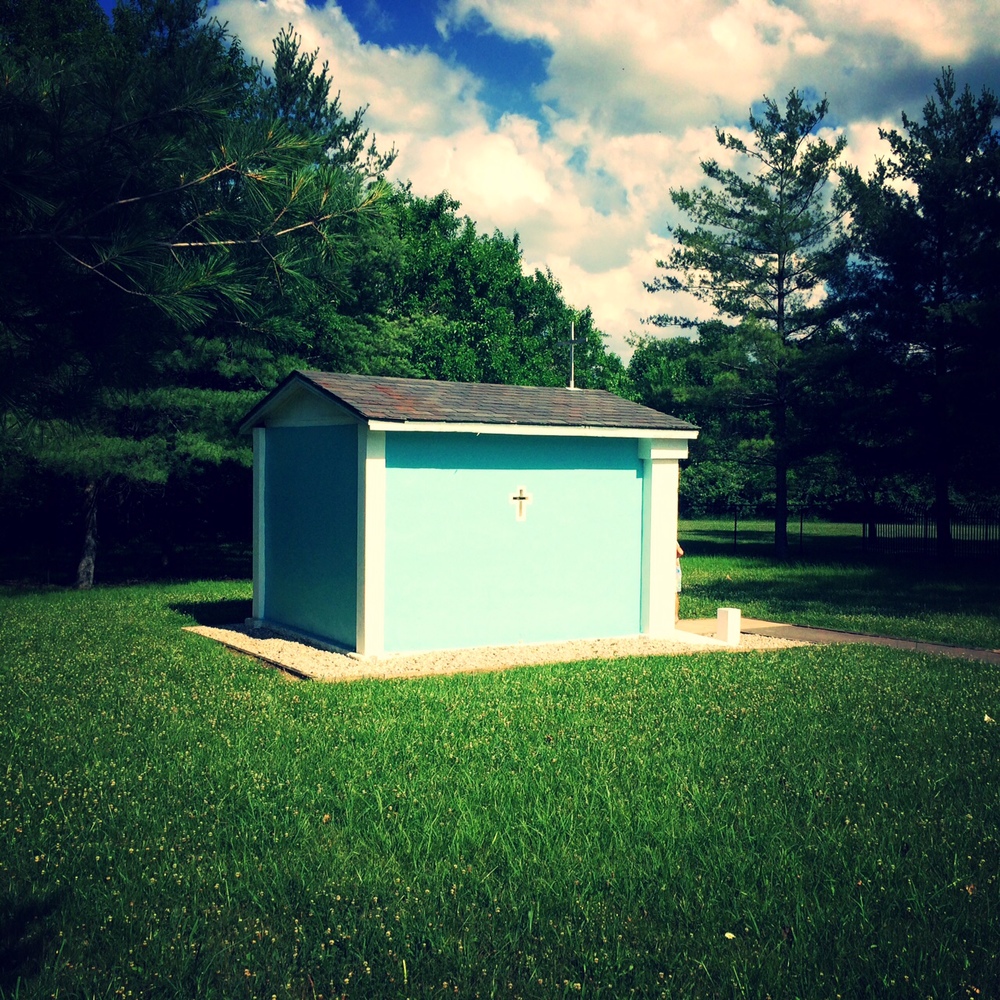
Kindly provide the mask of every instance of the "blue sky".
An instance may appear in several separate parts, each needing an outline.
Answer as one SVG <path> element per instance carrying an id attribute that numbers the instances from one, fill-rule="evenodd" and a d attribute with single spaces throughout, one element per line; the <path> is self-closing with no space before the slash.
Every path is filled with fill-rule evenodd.
<path id="1" fill-rule="evenodd" d="M 411 181 L 417 194 L 451 193 L 483 232 L 520 233 L 526 269 L 550 268 L 573 306 L 590 305 L 612 348 L 627 356 L 629 334 L 653 332 L 640 321 L 653 312 L 696 312 L 696 304 L 651 296 L 641 284 L 656 274 L 655 261 L 669 252 L 669 225 L 674 219 L 668 190 L 700 183 L 699 160 L 719 154 L 713 127 L 745 128 L 749 107 L 766 95 L 781 100 L 793 88 L 828 97 L 831 127 L 848 136 L 847 157 L 866 170 L 887 150 L 877 128 L 899 126 L 901 109 L 917 115 L 943 66 L 953 66 L 960 85 L 1000 87 L 1000 0 L 495 0 L 209 0 L 209 11 L 230 26 L 249 52 L 267 62 L 271 39 L 289 22 L 329 62 L 345 109 L 368 105 L 366 121 L 384 149 L 393 144 L 400 151 L 393 175 Z"/>
<path id="2" fill-rule="evenodd" d="M 474 72 L 481 81 L 480 96 L 496 120 L 506 111 L 539 117 L 540 105 L 533 90 L 546 79 L 546 64 L 552 50 L 540 41 L 504 38 L 492 31 L 488 20 L 474 12 L 465 23 L 451 27 L 445 35 L 437 26 L 440 4 L 435 0 L 417 0 L 411 3 L 376 3 L 371 0 L 344 0 L 339 6 L 358 33 L 361 43 L 390 48 L 427 49 L 448 64 L 463 66 Z M 320 10 L 326 5 L 322 0 L 313 0 L 309 7 Z"/>

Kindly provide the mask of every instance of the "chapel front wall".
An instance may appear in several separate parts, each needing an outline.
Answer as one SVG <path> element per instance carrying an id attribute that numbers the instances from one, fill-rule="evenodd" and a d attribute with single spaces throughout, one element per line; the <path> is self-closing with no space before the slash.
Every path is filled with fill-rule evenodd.
<path id="1" fill-rule="evenodd" d="M 630 635 L 639 633 L 642 517 L 642 465 L 633 439 L 388 432 L 386 436 L 385 651 L 403 651 Z M 522 489 L 527 501 L 515 501 Z"/>
<path id="2" fill-rule="evenodd" d="M 353 649 L 356 641 L 358 484 L 357 457 L 358 425 L 267 427 L 264 484 L 265 523 L 264 536 L 266 577 L 264 616 L 267 621 L 318 636 Z"/>

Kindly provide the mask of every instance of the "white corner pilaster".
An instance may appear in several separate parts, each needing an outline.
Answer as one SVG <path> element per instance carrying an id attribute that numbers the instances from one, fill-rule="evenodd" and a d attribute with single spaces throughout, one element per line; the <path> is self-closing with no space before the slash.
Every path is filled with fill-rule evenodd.
<path id="1" fill-rule="evenodd" d="M 265 554 L 266 510 L 265 470 L 266 460 L 266 429 L 262 427 L 254 427 L 252 432 L 253 452 L 253 588 L 252 615 L 255 620 L 262 621 L 265 616 L 266 564 Z"/>
<path id="2" fill-rule="evenodd" d="M 652 637 L 663 637 L 672 633 L 676 626 L 676 553 L 678 524 L 679 459 L 687 457 L 687 441 L 662 441 L 639 440 L 639 455 L 644 464 L 643 477 L 641 573 L 640 626 L 641 632 Z"/>
<path id="3" fill-rule="evenodd" d="M 356 652 L 366 656 L 378 656 L 384 652 L 385 611 L 386 497 L 385 431 L 370 431 L 363 423 L 358 429 L 358 495 Z"/>

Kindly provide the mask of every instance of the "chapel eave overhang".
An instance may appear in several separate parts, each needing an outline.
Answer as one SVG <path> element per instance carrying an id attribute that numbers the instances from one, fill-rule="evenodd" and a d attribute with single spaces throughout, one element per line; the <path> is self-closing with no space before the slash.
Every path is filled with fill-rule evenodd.
<path id="1" fill-rule="evenodd" d="M 373 431 L 482 434 L 522 436 L 589 437 L 690 440 L 697 439 L 699 432 L 698 428 L 676 429 L 549 424 L 539 424 L 427 421 L 403 421 L 369 420 L 366 426 Z"/>

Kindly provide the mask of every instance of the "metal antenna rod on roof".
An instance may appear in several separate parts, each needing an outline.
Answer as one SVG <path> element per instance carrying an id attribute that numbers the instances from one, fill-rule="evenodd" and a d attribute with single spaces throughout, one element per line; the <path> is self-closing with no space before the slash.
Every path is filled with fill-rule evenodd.
<path id="1" fill-rule="evenodd" d="M 575 390 L 575 346 L 578 341 L 575 335 L 575 321 L 571 319 L 571 336 L 569 340 L 559 341 L 560 344 L 568 344 L 570 347 L 570 372 L 569 389 Z"/>
<path id="2" fill-rule="evenodd" d="M 575 345 L 576 341 L 575 336 L 575 321 L 571 321 L 570 356 L 570 380 L 569 389 L 575 389 Z"/>

